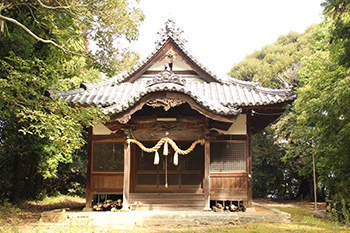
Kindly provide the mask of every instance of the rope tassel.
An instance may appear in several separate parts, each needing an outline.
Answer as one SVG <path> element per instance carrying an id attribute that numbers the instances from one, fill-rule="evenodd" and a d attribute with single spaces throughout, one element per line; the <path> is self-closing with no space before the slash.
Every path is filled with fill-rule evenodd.
<path id="1" fill-rule="evenodd" d="M 165 141 L 164 146 L 163 155 L 166 156 L 168 155 L 168 143 L 169 142 Z"/>
<path id="2" fill-rule="evenodd" d="M 176 151 L 174 154 L 173 164 L 176 166 L 178 165 L 178 154 Z"/>
<path id="3" fill-rule="evenodd" d="M 158 151 L 156 151 L 155 154 L 154 161 L 154 165 L 158 165 L 159 164 L 159 160 L 160 160 Z"/>

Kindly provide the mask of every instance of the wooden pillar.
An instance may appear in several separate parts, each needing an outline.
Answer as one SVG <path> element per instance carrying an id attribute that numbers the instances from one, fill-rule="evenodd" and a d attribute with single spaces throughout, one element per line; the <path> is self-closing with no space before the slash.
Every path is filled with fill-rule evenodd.
<path id="1" fill-rule="evenodd" d="M 248 182 L 248 186 L 247 184 L 248 192 L 248 201 L 247 206 L 248 208 L 252 207 L 252 166 L 252 147 L 251 143 L 252 131 L 251 133 L 252 125 L 252 118 L 251 114 L 247 114 L 247 160 Z"/>
<path id="2" fill-rule="evenodd" d="M 130 211 L 129 206 L 129 200 L 130 182 L 130 164 L 131 156 L 130 143 L 125 142 L 124 145 L 124 173 L 123 192 L 123 206 L 121 210 L 124 211 Z"/>
<path id="3" fill-rule="evenodd" d="M 205 206 L 203 210 L 204 211 L 211 211 L 210 204 L 210 141 L 208 138 L 205 140 L 204 149 L 204 188 Z"/>
<path id="4" fill-rule="evenodd" d="M 92 167 L 91 169 L 92 163 L 91 164 L 92 156 L 92 128 L 91 126 L 88 130 L 88 144 L 87 151 L 88 155 L 87 160 L 87 167 L 86 193 L 86 202 L 85 206 L 84 211 L 92 211 L 91 204 L 92 200 L 91 187 L 91 175 Z"/>

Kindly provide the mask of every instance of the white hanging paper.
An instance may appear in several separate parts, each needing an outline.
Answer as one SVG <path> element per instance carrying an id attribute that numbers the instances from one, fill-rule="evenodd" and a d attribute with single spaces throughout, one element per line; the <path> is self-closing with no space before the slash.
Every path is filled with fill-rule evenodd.
<path id="1" fill-rule="evenodd" d="M 159 164 L 159 160 L 160 160 L 158 151 L 156 151 L 155 154 L 154 161 L 154 165 L 158 165 Z"/>
<path id="2" fill-rule="evenodd" d="M 166 156 L 168 155 L 168 143 L 166 142 L 165 141 L 164 146 L 163 155 Z"/>
<path id="3" fill-rule="evenodd" d="M 175 152 L 174 157 L 173 163 L 176 167 L 178 164 L 178 154 L 179 153 Z"/>

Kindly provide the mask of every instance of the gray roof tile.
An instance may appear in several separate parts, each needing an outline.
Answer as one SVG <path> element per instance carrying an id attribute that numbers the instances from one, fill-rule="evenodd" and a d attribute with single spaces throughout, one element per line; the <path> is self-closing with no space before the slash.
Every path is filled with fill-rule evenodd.
<path id="1" fill-rule="evenodd" d="M 201 64 L 188 52 L 184 46 L 185 41 L 181 37 L 182 30 L 176 29 L 172 21 L 168 21 L 165 29 L 160 33 L 162 38 L 159 40 L 155 50 L 145 59 L 138 65 L 133 68 L 133 71 L 129 71 L 119 75 L 103 81 L 95 83 L 83 83 L 79 89 L 68 91 L 58 91 L 54 94 L 59 98 L 65 100 L 71 103 L 101 107 L 106 114 L 113 114 L 122 112 L 132 107 L 142 98 L 146 95 L 151 93 L 165 91 L 171 91 L 185 94 L 189 96 L 200 105 L 208 110 L 221 115 L 236 115 L 241 112 L 240 107 L 245 106 L 261 106 L 274 104 L 294 100 L 295 96 L 291 89 L 271 89 L 262 87 L 257 83 L 239 80 L 226 76 L 219 77 Z M 157 75 L 151 76 L 143 76 L 134 82 L 126 82 L 124 81 L 150 60 L 170 37 L 188 57 L 199 67 L 211 76 L 216 81 L 207 83 L 198 76 L 194 75 L 176 75 L 169 71 L 164 71 Z M 175 79 L 169 79 L 169 75 Z M 151 80 L 151 83 L 146 83 Z"/>
<path id="2" fill-rule="evenodd" d="M 150 93 L 165 91 L 172 91 L 185 94 L 189 96 L 199 104 L 208 110 L 223 115 L 234 115 L 238 114 L 237 109 L 243 106 L 258 106 L 274 104 L 292 100 L 296 97 L 289 89 L 271 89 L 259 87 L 252 85 L 244 85 L 247 83 L 237 84 L 239 83 L 225 84 L 214 82 L 208 83 L 197 80 L 184 85 L 178 83 L 168 82 L 162 82 L 146 86 L 147 79 L 142 79 L 144 80 L 132 83 L 121 83 L 117 85 L 111 83 L 103 85 L 98 85 L 94 88 L 87 90 L 81 88 L 74 91 L 60 91 L 56 93 L 58 97 L 72 103 L 77 103 L 87 105 L 101 106 L 107 114 L 119 113 L 128 109 L 135 105 L 141 98 Z"/>

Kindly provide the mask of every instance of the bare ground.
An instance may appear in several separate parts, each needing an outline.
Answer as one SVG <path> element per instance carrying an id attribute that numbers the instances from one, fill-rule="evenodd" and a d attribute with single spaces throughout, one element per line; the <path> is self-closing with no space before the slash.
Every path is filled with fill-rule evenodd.
<path id="1" fill-rule="evenodd" d="M 39 203 L 31 202 L 18 204 L 17 206 L 20 210 L 17 216 L 16 225 L 22 229 L 17 232 L 38 232 L 38 230 L 44 232 L 56 232 L 58 228 L 60 232 L 64 232 L 64 229 L 69 229 L 69 226 L 53 224 L 45 225 L 40 222 L 41 214 L 42 212 L 57 209 L 69 208 L 69 211 L 81 211 L 85 205 L 85 200 L 83 199 L 71 200 L 52 204 L 50 203 Z M 206 232 L 208 226 L 201 224 L 192 227 L 186 226 L 166 226 L 162 225 L 148 226 L 136 226 L 132 227 L 131 232 L 179 232 L 178 229 L 186 230 L 188 232 Z M 269 207 L 281 207 L 292 208 L 299 207 L 314 210 L 314 202 L 283 200 L 259 199 L 255 199 L 254 202 L 265 205 Z M 267 214 L 271 212 L 271 210 L 257 206 L 252 206 L 256 209 L 256 214 Z M 92 229 L 92 232 L 116 232 L 116 231 L 99 227 Z M 318 209 L 325 209 L 325 203 L 318 203 Z M 9 225 L 13 224 L 13 219 L 8 218 L 6 221 Z M 227 227 L 234 229 L 239 227 L 239 225 L 234 224 Z M 211 229 L 215 231 L 215 226 L 211 226 Z M 91 228 L 83 228 L 88 229 L 90 233 Z M 130 232 L 130 228 L 129 230 L 124 232 Z M 80 232 L 79 230 L 73 232 Z M 71 232 L 70 230 L 66 232 Z"/>
<path id="2" fill-rule="evenodd" d="M 49 204 L 25 203 L 18 204 L 18 207 L 21 211 L 18 216 L 18 224 L 24 224 L 38 223 L 40 219 L 42 212 L 57 209 L 69 208 L 68 212 L 69 211 L 80 211 L 84 208 L 85 204 L 84 200 L 77 200 L 73 201 L 59 203 Z M 281 200 L 268 199 L 255 199 L 254 202 L 270 207 L 284 207 L 288 208 L 288 207 L 292 208 L 299 207 L 311 210 L 311 211 L 315 209 L 314 202 L 306 201 Z M 257 206 L 252 206 L 255 208 L 256 212 L 261 214 L 270 213 L 271 211 L 265 208 Z M 325 210 L 327 205 L 323 202 L 318 202 L 317 206 L 319 210 Z"/>

